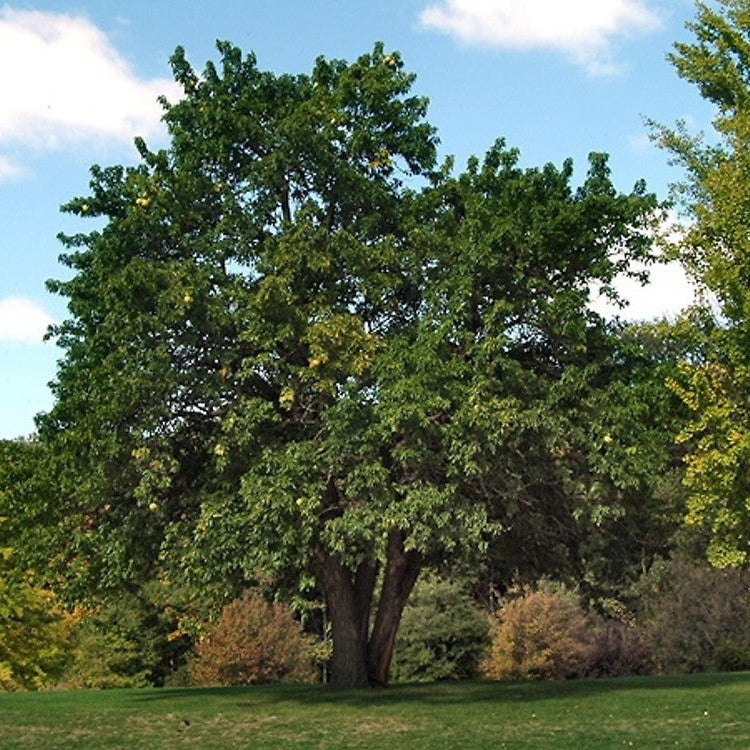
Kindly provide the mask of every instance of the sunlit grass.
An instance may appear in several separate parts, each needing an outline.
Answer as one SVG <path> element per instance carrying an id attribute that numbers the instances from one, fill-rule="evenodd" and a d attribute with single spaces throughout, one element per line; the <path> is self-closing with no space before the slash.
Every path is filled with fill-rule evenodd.
<path id="1" fill-rule="evenodd" d="M 284 747 L 349 748 L 599 748 L 750 748 L 750 673 L 538 683 L 446 683 L 361 692 L 333 692 L 321 687 L 284 686 L 211 689 L 158 689 L 0 694 L 0 748 L 280 748 Z"/>

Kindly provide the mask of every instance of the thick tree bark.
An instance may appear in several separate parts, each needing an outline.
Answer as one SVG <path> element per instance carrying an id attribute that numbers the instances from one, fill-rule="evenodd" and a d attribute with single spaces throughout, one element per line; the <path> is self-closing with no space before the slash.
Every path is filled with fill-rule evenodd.
<path id="1" fill-rule="evenodd" d="M 354 573 L 330 555 L 323 560 L 323 576 L 332 629 L 333 645 L 330 674 L 332 687 L 339 689 L 367 687 L 369 683 L 367 664 L 367 638 L 371 605 L 377 571 L 374 565 L 363 562 Z"/>
<path id="2" fill-rule="evenodd" d="M 375 620 L 367 649 L 367 667 L 369 683 L 375 686 L 387 686 L 389 672 L 397 633 L 404 607 L 418 577 L 422 564 L 422 555 L 415 550 L 405 551 L 402 532 L 394 531 L 388 539 L 387 558 L 382 589 L 378 604 Z"/>
<path id="3" fill-rule="evenodd" d="M 373 562 L 364 562 L 354 571 L 329 554 L 324 557 L 322 567 L 323 580 L 333 636 L 333 652 L 330 665 L 331 685 L 337 689 L 345 689 L 387 685 L 389 672 L 397 633 L 404 607 L 418 577 L 422 564 L 422 556 L 418 551 L 405 551 L 403 532 L 396 530 L 389 535 L 383 580 L 374 621 L 370 633 L 370 616 L 378 568 Z"/>

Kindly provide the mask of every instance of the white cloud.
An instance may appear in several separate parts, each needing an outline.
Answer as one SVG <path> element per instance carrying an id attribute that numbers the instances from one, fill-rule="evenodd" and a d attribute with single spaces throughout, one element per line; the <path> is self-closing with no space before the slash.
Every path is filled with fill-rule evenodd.
<path id="1" fill-rule="evenodd" d="M 583 66 L 591 75 L 607 75 L 619 71 L 613 56 L 612 41 L 614 37 L 635 32 L 645 32 L 660 27 L 660 17 L 646 5 L 646 0 L 440 0 L 425 9 L 419 16 L 423 27 L 447 33 L 465 42 L 512 49 L 553 49 L 563 53 L 574 62 Z"/>
<path id="2" fill-rule="evenodd" d="M 620 297 L 629 303 L 623 310 L 612 304 L 607 298 L 592 291 L 592 309 L 605 317 L 612 317 L 616 315 L 625 320 L 639 321 L 675 317 L 688 306 L 698 301 L 700 296 L 698 288 L 688 276 L 680 261 L 661 261 L 652 264 L 636 263 L 632 265 L 631 271 L 645 272 L 648 276 L 648 282 L 645 286 L 637 280 L 623 274 L 615 279 L 614 286 Z M 672 256 L 685 237 L 687 226 L 675 211 L 671 210 L 662 217 L 654 233 L 655 245 L 653 249 L 657 258 L 663 258 L 665 252 Z"/>
<path id="3" fill-rule="evenodd" d="M 646 270 L 649 274 L 649 283 L 643 287 L 637 280 L 622 276 L 616 280 L 615 287 L 620 295 L 630 303 L 622 310 L 600 297 L 596 297 L 591 307 L 598 313 L 606 317 L 617 315 L 623 319 L 636 321 L 657 319 L 665 317 L 674 318 L 685 308 L 696 301 L 696 290 L 679 262 L 674 261 L 669 263 L 649 266 Z"/>
<path id="4" fill-rule="evenodd" d="M 19 165 L 0 154 L 0 183 L 20 176 L 24 173 L 24 169 Z"/>
<path id="5" fill-rule="evenodd" d="M 11 296 L 0 300 L 0 342 L 16 342 L 36 344 L 41 343 L 48 326 L 55 323 L 54 319 L 39 306 L 27 298 L 15 296 Z"/>
<path id="6" fill-rule="evenodd" d="M 639 135 L 632 135 L 628 136 L 628 143 L 632 152 L 639 155 L 645 153 L 654 148 L 654 143 L 651 137 L 647 134 L 641 134 Z"/>
<path id="7" fill-rule="evenodd" d="M 20 144 L 53 149 L 68 143 L 98 138 L 111 142 L 131 142 L 135 135 L 151 136 L 160 131 L 161 108 L 156 99 L 160 93 L 176 99 L 176 85 L 169 79 L 141 80 L 103 32 L 86 18 L 50 12 L 19 10 L 6 5 L 0 8 L 0 100 L 0 144 Z"/>

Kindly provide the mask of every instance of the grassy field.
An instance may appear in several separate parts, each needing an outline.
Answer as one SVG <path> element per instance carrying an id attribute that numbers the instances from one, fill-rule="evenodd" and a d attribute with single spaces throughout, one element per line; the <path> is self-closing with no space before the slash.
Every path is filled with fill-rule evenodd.
<path id="1" fill-rule="evenodd" d="M 0 749 L 17 748 L 223 748 L 433 748 L 594 748 L 694 748 L 703 750 L 750 747 L 750 673 L 538 683 L 456 683 L 402 687 L 381 691 L 335 693 L 320 687 L 287 686 L 202 689 L 158 689 L 0 694 Z"/>

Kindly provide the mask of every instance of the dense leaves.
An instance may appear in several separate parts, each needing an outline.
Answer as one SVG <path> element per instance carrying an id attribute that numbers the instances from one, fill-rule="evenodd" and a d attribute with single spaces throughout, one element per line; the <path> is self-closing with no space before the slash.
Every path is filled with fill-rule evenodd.
<path id="1" fill-rule="evenodd" d="M 750 601 L 748 597 L 750 574 L 745 570 L 731 569 L 719 570 L 678 557 L 671 561 L 655 565 L 639 583 L 640 620 L 643 631 L 661 670 L 672 673 L 679 672 L 744 670 L 750 668 Z"/>
<path id="2" fill-rule="evenodd" d="M 613 294 L 612 280 L 635 260 L 649 260 L 658 204 L 640 182 L 629 195 L 614 190 L 605 155 L 593 154 L 584 184 L 572 187 L 573 164 L 522 169 L 518 153 L 499 141 L 457 174 L 449 162 L 436 169 L 434 129 L 424 120 L 426 101 L 409 93 L 413 78 L 380 44 L 352 64 L 318 58 L 311 75 L 277 75 L 259 70 L 255 58 L 221 42 L 221 61 L 196 74 L 178 48 L 171 62 L 185 98 L 163 106 L 172 142 L 166 151 L 152 152 L 139 140 L 140 166 L 92 169 L 91 195 L 70 201 L 67 211 L 105 219 L 103 230 L 64 238 L 72 279 L 49 286 L 69 298 L 70 318 L 55 330 L 65 354 L 55 386 L 56 405 L 41 423 L 41 437 L 56 460 L 66 522 L 75 525 L 63 567 L 82 592 L 111 592 L 157 576 L 166 583 L 188 579 L 226 599 L 262 574 L 299 601 L 324 592 L 331 615 L 334 642 L 333 679 L 340 686 L 386 681 L 400 613 L 424 563 L 441 566 L 484 551 L 491 538 L 504 549 L 506 575 L 529 559 L 517 550 L 546 549 L 553 529 L 575 530 L 556 541 L 568 554 L 582 537 L 576 519 L 604 517 L 612 506 L 625 507 L 664 461 L 663 448 L 646 440 L 641 452 L 630 451 L 633 435 L 644 435 L 636 414 L 625 411 L 633 378 L 620 378 L 612 333 L 587 305 L 592 288 Z M 383 583 L 370 629 L 370 612 L 379 572 Z"/>
<path id="3" fill-rule="evenodd" d="M 52 467 L 46 447 L 37 440 L 0 440 L 0 546 L 11 547 L 14 551 L 9 563 L 20 574 L 33 569 L 40 583 L 50 583 L 50 556 L 57 556 L 60 550 L 55 541 L 64 533 L 63 528 L 56 528 L 54 521 L 58 521 L 59 488 L 55 471 Z"/>
<path id="4" fill-rule="evenodd" d="M 713 535 L 709 555 L 716 565 L 746 564 L 750 550 L 750 470 L 750 400 L 750 246 L 748 239 L 750 212 L 747 187 L 750 162 L 750 48 L 748 41 L 750 6 L 746 0 L 722 0 L 714 8 L 699 3 L 697 19 L 689 25 L 695 36 L 694 42 L 677 44 L 672 60 L 680 76 L 696 85 L 703 96 L 717 107 L 711 142 L 689 135 L 683 125 L 674 130 L 660 127 L 656 135 L 687 169 L 687 180 L 680 190 L 693 219 L 681 251 L 686 265 L 714 296 L 719 312 L 707 360 L 697 362 L 687 361 L 673 385 L 695 416 L 681 436 L 690 448 L 686 481 L 691 492 L 689 521 L 706 525 Z"/>
<path id="5" fill-rule="evenodd" d="M 0 690 L 39 689 L 53 685 L 60 674 L 66 662 L 66 641 L 67 633 L 62 612 L 52 593 L 40 586 L 31 574 L 21 573 L 15 568 L 12 558 L 13 552 L 10 548 L 0 547 Z"/>
<path id="6" fill-rule="evenodd" d="M 113 600 L 92 608 L 76 607 L 68 617 L 68 657 L 65 669 L 60 678 L 60 686 L 66 689 L 158 686 L 162 686 L 185 668 L 186 655 L 193 641 L 179 626 L 179 613 L 172 607 L 164 604 L 164 592 L 152 585 L 144 590 L 123 594 Z"/>
<path id="7" fill-rule="evenodd" d="M 268 603 L 258 591 L 248 590 L 224 608 L 218 620 L 208 626 L 199 641 L 190 664 L 190 676 L 199 685 L 243 685 L 281 681 L 302 682 L 315 682 L 317 675 L 315 664 L 317 652 L 322 650 L 311 637 L 304 634 L 301 625 L 296 621 L 290 608 L 279 602 Z"/>
<path id="8" fill-rule="evenodd" d="M 471 679 L 478 674 L 479 665 L 489 642 L 489 625 L 486 615 L 472 598 L 465 585 L 440 579 L 434 576 L 424 576 L 417 585 L 405 609 L 396 645 L 392 676 L 394 682 L 429 682 L 441 680 Z"/>
<path id="9" fill-rule="evenodd" d="M 576 595 L 562 588 L 558 590 L 549 588 L 527 592 L 521 596 L 509 599 L 497 613 L 493 623 L 492 645 L 482 665 L 482 671 L 488 677 L 496 679 L 562 679 L 575 676 L 586 662 L 589 649 L 589 629 L 585 613 Z"/>

